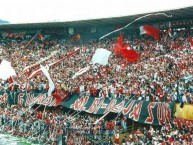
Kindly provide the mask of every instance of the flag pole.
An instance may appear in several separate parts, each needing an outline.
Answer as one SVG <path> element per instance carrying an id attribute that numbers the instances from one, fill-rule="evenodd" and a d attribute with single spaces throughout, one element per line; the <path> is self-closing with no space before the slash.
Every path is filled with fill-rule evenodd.
<path id="1" fill-rule="evenodd" d="M 38 35 L 41 31 L 38 31 L 30 40 L 26 45 L 24 48 L 26 49 L 29 45 Z"/>
<path id="2" fill-rule="evenodd" d="M 46 105 L 45 105 L 43 113 L 43 118 L 45 118 L 45 115 Z"/>
<path id="3" fill-rule="evenodd" d="M 107 112 L 100 118 L 93 123 L 94 125 L 98 124 L 99 121 L 103 119 L 106 115 L 110 113 L 110 111 Z"/>

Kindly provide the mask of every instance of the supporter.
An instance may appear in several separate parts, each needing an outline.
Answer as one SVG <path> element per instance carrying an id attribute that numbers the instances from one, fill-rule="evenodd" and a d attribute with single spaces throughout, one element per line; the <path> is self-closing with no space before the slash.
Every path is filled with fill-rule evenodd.
<path id="1" fill-rule="evenodd" d="M 80 44 L 76 46 L 81 47 L 81 51 L 68 58 L 61 62 L 49 67 L 49 73 L 55 85 L 55 91 L 53 92 L 61 95 L 64 101 L 75 94 L 78 95 L 87 95 L 93 97 L 97 97 L 113 99 L 126 99 L 133 98 L 137 100 L 148 101 L 172 102 L 171 101 L 193 104 L 193 84 L 192 80 L 193 62 L 192 56 L 193 50 L 189 44 L 188 40 L 184 37 L 191 31 L 189 30 L 178 31 L 174 39 L 163 35 L 159 44 L 149 36 L 143 35 L 144 36 L 135 35 L 126 37 L 125 42 L 129 41 L 131 45 L 135 49 L 140 52 L 140 60 L 136 63 L 130 63 L 125 59 L 120 56 L 116 56 L 112 54 L 109 60 L 109 64 L 105 66 L 101 66 L 97 64 L 92 66 L 90 70 L 75 78 L 72 77 L 77 71 L 90 65 L 92 56 L 98 46 L 103 47 L 108 50 L 113 51 L 116 38 L 107 38 L 100 42 L 92 41 L 84 45 Z M 0 43 L 0 49 L 2 49 L 1 60 L 6 59 L 11 62 L 14 69 L 16 70 L 17 76 L 13 77 L 13 85 L 8 81 L 0 79 L 0 90 L 14 94 L 22 92 L 35 93 L 46 93 L 49 88 L 47 79 L 42 73 L 30 79 L 30 75 L 35 71 L 40 68 L 40 64 L 47 66 L 60 60 L 75 51 L 75 45 L 67 41 L 59 40 L 54 37 L 40 41 L 36 39 L 30 43 L 27 48 L 25 48 L 30 39 L 26 36 L 19 41 L 13 38 L 11 39 L 4 37 L 3 42 Z M 151 142 L 151 143 L 165 141 L 169 144 L 177 142 L 187 144 L 191 142 L 191 138 L 192 132 L 190 133 L 192 126 L 191 122 L 179 120 L 175 118 L 173 124 L 176 128 L 181 128 L 181 130 L 173 135 L 174 132 L 169 122 L 165 123 L 160 131 L 151 126 L 149 130 L 138 131 L 136 139 L 131 135 L 132 142 L 138 143 L 144 140 Z M 35 124 L 41 124 L 44 117 L 36 114 L 27 120 L 17 119 L 13 118 L 15 112 L 10 112 L 4 117 L 3 109 L 0 123 L 3 130 L 10 130 L 10 128 L 15 131 L 19 130 L 21 136 L 24 136 L 30 126 L 35 129 L 30 133 L 36 137 L 35 132 L 39 130 L 39 136 L 43 130 L 47 131 L 46 127 L 38 128 L 34 124 L 28 125 L 33 119 Z M 75 118 L 77 125 L 70 122 L 73 118 L 68 118 L 65 127 L 66 130 L 76 129 L 77 130 L 84 126 L 84 133 L 92 134 L 95 139 L 99 134 L 103 139 L 104 131 L 109 136 L 109 129 L 105 129 L 104 124 L 92 127 L 92 122 L 90 118 L 87 123 L 83 118 L 82 122 L 78 122 Z M 56 117 L 52 115 L 48 116 L 47 122 L 51 132 L 43 134 L 51 139 L 61 135 L 61 131 L 56 127 L 61 125 L 60 120 Z M 72 137 L 80 135 L 71 132 L 68 138 L 71 138 L 72 144 L 75 142 Z M 17 104 L 17 98 L 14 98 L 13 104 Z M 34 64 L 34 66 L 23 71 L 25 68 Z M 12 124 L 4 124 L 11 120 Z M 55 126 L 51 125 L 49 121 L 57 125 Z M 23 110 L 19 110 L 17 118 L 21 111 Z M 12 113 L 13 116 L 9 116 L 9 113 Z M 76 142 L 83 141 L 83 138 Z M 58 115 L 59 118 L 63 118 L 62 116 Z M 183 128 L 184 124 L 188 127 Z M 126 132 L 127 128 L 123 127 Z M 70 127 L 66 127 L 68 123 Z"/>
<path id="2" fill-rule="evenodd" d="M 138 130 L 135 132 L 135 134 L 137 137 L 141 137 L 142 135 L 142 131 L 141 133 L 140 129 L 136 129 Z"/>
<path id="3" fill-rule="evenodd" d="M 115 139 L 114 142 L 116 145 L 120 143 L 119 131 L 116 131 L 115 135 Z"/>
<path id="4" fill-rule="evenodd" d="M 191 56 L 192 51 L 187 40 L 179 38 L 182 35 L 176 35 L 175 41 L 184 41 L 183 46 L 179 46 L 174 49 L 170 49 L 166 55 L 164 48 L 170 45 L 170 38 L 166 36 L 166 46 L 161 49 L 156 49 L 155 41 L 151 38 L 143 35 L 139 41 L 136 36 L 130 37 L 132 41 L 130 41 L 131 45 L 137 43 L 135 42 L 140 41 L 140 49 L 141 57 L 140 62 L 132 65 L 130 63 L 128 66 L 128 70 L 121 66 L 124 60 L 119 57 L 112 56 L 109 62 L 110 64 L 105 71 L 98 66 L 94 66 L 92 70 L 82 75 L 77 79 L 70 81 L 72 75 L 79 69 L 84 68 L 85 64 L 88 64 L 89 58 L 90 60 L 95 50 L 96 49 L 89 49 L 98 44 L 94 41 L 85 47 L 87 51 L 81 51 L 81 53 L 77 53 L 75 58 L 69 57 L 69 61 L 63 62 L 61 64 L 53 66 L 50 69 L 51 79 L 52 77 L 57 87 L 57 80 L 59 80 L 65 76 L 65 82 L 68 80 L 67 86 L 72 87 L 76 87 L 73 85 L 77 83 L 79 79 L 85 84 L 84 88 L 89 87 L 85 85 L 89 84 L 91 89 L 89 94 L 96 97 L 99 91 L 99 96 L 113 98 L 123 98 L 123 93 L 134 94 L 135 98 L 142 100 L 167 101 L 174 101 L 178 99 L 170 96 L 176 92 L 176 87 L 175 83 L 170 85 L 169 81 L 171 80 L 176 81 L 176 74 L 180 73 L 179 74 L 180 84 L 179 89 L 182 90 L 182 86 L 188 88 L 187 85 L 191 86 L 192 83 L 186 84 L 182 81 L 184 75 L 188 74 L 187 72 L 191 71 L 192 64 L 192 60 L 187 55 L 183 55 L 189 53 Z M 18 74 L 23 70 L 19 63 L 20 62 L 26 66 L 28 66 L 40 60 L 40 56 L 45 57 L 52 53 L 52 51 L 61 51 L 60 55 L 56 55 L 52 57 L 44 62 L 45 65 L 54 62 L 59 59 L 73 51 L 73 47 L 68 44 L 66 44 L 62 41 L 55 40 L 53 39 L 50 43 L 51 38 L 43 40 L 46 42 L 36 41 L 36 40 L 28 46 L 33 49 L 27 49 L 26 52 L 19 49 L 17 52 L 11 50 L 8 54 L 13 56 L 17 60 L 12 62 Z M 42 75 L 33 80 L 36 85 L 39 86 L 37 91 L 40 92 L 45 92 L 45 84 L 46 78 L 41 79 Z M 134 86 L 128 85 L 125 86 L 119 85 L 124 83 L 124 73 L 130 72 L 130 77 L 127 82 L 133 81 L 135 85 Z M 97 83 L 102 81 L 106 84 L 104 88 L 106 93 L 105 94 L 101 87 L 96 87 L 95 82 L 90 85 L 90 81 L 94 81 L 93 75 L 97 77 Z M 189 93 L 183 93 L 183 97 L 187 103 L 191 103 L 192 92 L 190 87 Z M 118 78 L 119 83 L 115 83 L 108 85 L 107 82 L 116 78 L 118 76 L 122 76 L 122 78 Z M 113 44 L 114 39 L 110 39 L 108 40 L 108 45 L 104 45 L 106 49 L 113 48 L 109 44 Z M 29 70 L 29 71 L 24 74 L 28 75 L 38 68 L 38 65 Z M 17 41 L 14 41 L 8 44 L 17 48 Z M 75 62 L 80 62 L 80 54 L 84 56 L 87 55 L 85 59 L 82 60 L 80 64 Z M 66 72 L 63 68 L 61 73 L 57 73 L 57 70 L 64 66 L 65 64 Z M 1 43 L 1 48 L 6 49 L 6 39 L 3 46 Z M 63 45 L 67 46 L 66 52 L 60 47 Z M 49 50 L 44 49 L 47 45 L 51 46 Z M 145 74 L 145 69 L 148 68 L 149 74 Z M 187 33 L 185 30 L 178 33 Z M 132 87 L 137 88 L 137 90 L 133 91 Z M 179 72 L 178 68 L 182 68 L 182 71 Z M 104 40 L 101 44 L 107 44 Z M 32 53 L 37 54 L 36 58 Z M 17 54 L 21 54 L 21 58 L 16 56 L 20 56 Z M 3 89 L 7 89 L 5 84 Z M 21 44 L 26 41 L 25 38 Z M 146 45 L 148 45 L 149 49 L 148 51 Z M 23 59 L 20 61 L 16 58 Z M 168 65 L 167 69 L 163 68 Z M 161 52 L 161 56 L 157 51 Z M 30 54 L 30 56 L 26 56 L 26 54 Z M 84 80 L 88 80 L 86 84 Z M 152 53 L 147 53 L 152 50 Z M 149 84 L 145 87 L 144 84 Z M 129 96 L 125 94 L 126 98 Z M 77 93 L 76 88 L 74 91 Z M 157 45 L 161 47 L 161 44 Z M 5 55 L 4 58 L 8 58 Z M 40 88 L 43 87 L 43 91 Z M 183 47 L 183 52 L 181 51 Z M 23 84 L 18 84 L 21 86 Z M 189 68 L 186 66 L 189 65 Z M 20 82 L 20 79 L 17 80 Z M 138 78 L 135 76 L 139 76 Z M 166 76 L 170 76 L 169 78 Z M 168 93 L 168 89 L 170 92 Z"/>

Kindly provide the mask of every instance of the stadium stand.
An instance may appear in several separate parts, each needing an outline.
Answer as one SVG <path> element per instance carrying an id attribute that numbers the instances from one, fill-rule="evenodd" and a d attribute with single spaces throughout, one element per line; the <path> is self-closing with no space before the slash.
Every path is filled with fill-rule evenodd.
<path id="1" fill-rule="evenodd" d="M 153 24 L 158 26 L 160 30 L 159 41 L 146 34 L 140 35 L 139 28 L 127 29 L 98 41 L 98 37 L 88 39 L 88 36 L 83 36 L 77 29 L 76 33 L 69 35 L 60 31 L 55 31 L 51 34 L 46 34 L 46 29 L 32 31 L 33 32 L 13 29 L 21 25 L 6 25 L 0 26 L 2 30 L 0 37 L 0 61 L 6 60 L 10 62 L 17 74 L 6 80 L 0 79 L 1 104 L 0 113 L 0 127 L 2 133 L 8 133 L 26 138 L 31 142 L 35 142 L 58 145 L 67 143 L 71 145 L 102 144 L 110 145 L 115 144 L 131 145 L 129 144 L 193 144 L 193 124 L 191 116 L 183 118 L 178 117 L 186 111 L 180 111 L 189 106 L 191 113 L 193 101 L 193 44 L 191 24 L 184 23 L 187 22 L 192 23 L 192 20 L 181 20 L 182 14 L 175 17 L 175 11 L 170 11 L 175 19 L 179 19 L 178 23 L 172 19 L 170 23 L 167 17 L 164 21 L 160 23 L 153 21 L 154 16 L 144 20 L 142 25 Z M 92 58 L 97 48 L 103 48 L 111 52 L 107 65 L 92 64 Z M 131 61 L 123 55 L 115 53 L 115 49 L 118 49 L 119 39 L 127 46 L 126 50 L 135 50 L 139 55 L 135 61 Z M 44 66 L 48 69 L 50 77 L 54 84 L 54 90 L 52 93 L 51 100 L 47 99 L 51 96 L 46 96 L 50 88 L 50 80 L 41 72 L 40 65 Z M 144 127 L 135 127 L 128 124 L 131 120 L 148 124 Z M 106 108 L 103 103 L 97 110 L 97 104 L 93 110 L 93 104 L 97 99 L 106 103 Z M 74 76 L 78 71 L 89 66 L 89 69 L 79 75 Z M 41 26 L 41 24 L 22 25 L 27 29 L 32 27 Z M 192 8 L 177 10 L 189 14 L 188 10 L 192 10 Z M 79 22 L 83 25 L 96 22 L 96 20 L 85 22 Z M 124 102 L 122 108 L 117 111 L 111 111 L 121 106 L 121 102 Z M 161 119 L 160 114 L 160 107 L 165 117 Z M 88 95 L 88 100 L 83 100 L 83 104 L 79 102 L 82 98 L 86 99 Z M 78 25 L 78 21 L 73 24 L 66 23 L 66 25 Z M 119 114 L 114 116 L 108 112 L 114 112 Z M 98 36 L 102 33 L 100 31 L 94 36 Z M 174 105 L 176 109 L 177 115 L 173 115 L 175 110 Z M 49 26 L 51 24 L 42 24 L 42 28 L 45 25 Z M 118 103 L 112 104 L 115 99 Z M 131 107 L 134 111 L 128 111 Z M 146 119 L 142 116 L 146 113 Z M 184 22 L 182 26 L 179 22 Z M 160 20 L 159 16 L 155 17 Z M 115 17 L 114 21 L 118 22 Z M 140 21 L 137 26 L 141 25 Z M 107 112 L 103 111 L 108 108 Z M 9 31 L 5 29 L 9 27 Z M 85 37 L 85 41 L 81 40 Z M 132 16 L 135 18 L 139 16 Z M 159 110 L 152 110 L 155 108 Z"/>

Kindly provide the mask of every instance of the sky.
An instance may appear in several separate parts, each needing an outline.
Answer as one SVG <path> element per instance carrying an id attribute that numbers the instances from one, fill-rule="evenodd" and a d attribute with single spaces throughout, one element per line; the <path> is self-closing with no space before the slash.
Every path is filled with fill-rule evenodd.
<path id="1" fill-rule="evenodd" d="M 127 16 L 136 14 L 149 13 L 161 11 L 166 10 L 177 9 L 186 7 L 193 6 L 193 0 L 0 0 L 0 20 L 4 20 L 8 21 L 13 24 L 24 23 L 30 23 L 53 22 L 60 22 L 80 20 L 94 19 L 103 18 L 114 17 Z"/>

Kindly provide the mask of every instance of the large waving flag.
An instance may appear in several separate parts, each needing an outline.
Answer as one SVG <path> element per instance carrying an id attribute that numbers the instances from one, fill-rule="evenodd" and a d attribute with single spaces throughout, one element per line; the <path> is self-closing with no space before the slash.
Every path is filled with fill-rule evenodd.
<path id="1" fill-rule="evenodd" d="M 31 73 L 29 77 L 27 78 L 30 80 L 40 74 L 41 74 L 42 70 L 40 69 L 42 68 L 38 69 Z"/>
<path id="2" fill-rule="evenodd" d="M 123 50 L 122 54 L 124 58 L 128 58 L 127 59 L 130 63 L 134 63 L 134 62 L 138 61 L 138 60 L 140 56 L 138 52 L 132 49 L 123 49 Z"/>
<path id="3" fill-rule="evenodd" d="M 107 50 L 102 48 L 98 48 L 95 52 L 95 53 L 92 58 L 92 63 L 95 64 L 97 63 L 101 65 L 107 65 L 108 63 L 109 56 L 111 55 L 111 52 Z"/>
<path id="4" fill-rule="evenodd" d="M 117 43 L 121 45 L 122 47 L 124 43 L 124 38 L 121 32 L 120 35 L 118 39 L 117 38 Z"/>
<path id="5" fill-rule="evenodd" d="M 141 34 L 146 34 L 151 36 L 155 38 L 153 39 L 160 40 L 160 36 L 161 32 L 159 29 L 152 26 L 150 26 L 144 25 L 146 26 L 141 26 L 140 29 L 140 34 L 143 35 Z"/>
<path id="6" fill-rule="evenodd" d="M 44 66 L 40 65 L 40 67 L 43 73 L 47 78 L 49 82 L 49 88 L 48 93 L 48 97 L 52 95 L 51 94 L 54 90 L 55 86 L 54 88 L 54 84 L 52 80 L 53 79 L 51 79 L 49 74 L 48 71 Z"/>
<path id="7" fill-rule="evenodd" d="M 115 46 L 114 53 L 118 55 L 118 54 L 127 59 L 129 61 L 127 62 L 133 63 L 139 60 L 140 56 L 138 52 L 132 49 L 130 44 L 129 43 L 125 43 L 124 45 L 124 38 L 122 34 L 120 32 L 120 35 Z"/>
<path id="8" fill-rule="evenodd" d="M 124 44 L 124 39 L 122 33 L 120 33 L 120 35 L 118 39 L 117 40 L 115 47 L 114 52 L 116 55 L 121 54 L 122 49 Z"/>
<path id="9" fill-rule="evenodd" d="M 0 65 L 0 77 L 1 79 L 6 80 L 10 78 L 11 76 L 15 76 L 16 74 L 15 70 L 12 68 L 11 64 L 12 63 L 5 60 L 3 60 Z"/>

